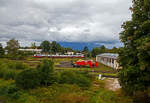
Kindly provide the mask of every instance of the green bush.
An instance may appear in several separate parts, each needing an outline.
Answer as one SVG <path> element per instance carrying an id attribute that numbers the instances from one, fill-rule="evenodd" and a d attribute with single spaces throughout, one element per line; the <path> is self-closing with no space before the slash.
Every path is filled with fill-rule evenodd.
<path id="1" fill-rule="evenodd" d="M 15 78 L 20 71 L 8 69 L 7 68 L 6 66 L 1 66 L 0 71 L 0 77 L 7 80 L 10 79 L 15 79 Z"/>
<path id="2" fill-rule="evenodd" d="M 13 60 L 25 60 L 23 59 L 27 56 L 22 53 L 20 54 L 21 53 L 17 54 L 9 54 L 5 56 L 7 58 Z"/>
<path id="3" fill-rule="evenodd" d="M 28 67 L 28 65 L 21 62 L 17 62 L 15 63 L 16 69 L 21 69 L 21 70 L 29 68 Z"/>
<path id="4" fill-rule="evenodd" d="M 9 97 L 13 99 L 18 99 L 22 93 L 22 92 L 19 91 L 19 90 L 14 83 L 12 83 L 8 85 L 1 88 L 0 89 L 0 96 L 5 96 Z"/>
<path id="5" fill-rule="evenodd" d="M 17 86 L 18 87 L 23 89 L 27 89 L 34 88 L 40 85 L 40 77 L 37 71 L 35 70 L 25 70 L 23 71 L 17 75 L 16 80 L 15 78 L 15 82 Z"/>
<path id="6" fill-rule="evenodd" d="M 6 79 L 6 80 L 11 79 L 15 79 L 15 78 L 20 71 L 21 69 L 25 69 L 29 67 L 28 66 L 20 62 L 10 62 L 10 61 L 7 63 L 1 61 L 0 64 L 0 77 Z"/>
<path id="7" fill-rule="evenodd" d="M 0 77 L 3 78 L 4 72 L 6 71 L 3 69 L 7 67 L 3 64 L 1 64 L 0 67 Z"/>
<path id="8" fill-rule="evenodd" d="M 41 83 L 39 84 L 43 85 L 46 85 L 47 86 L 52 84 L 57 81 L 57 77 L 54 73 L 54 69 L 53 65 L 54 65 L 53 61 L 45 59 L 46 60 L 42 60 L 44 61 L 39 65 L 37 66 L 37 70 L 40 76 Z"/>
<path id="9" fill-rule="evenodd" d="M 18 69 L 22 70 L 28 68 L 28 65 L 21 62 L 8 62 L 7 65 L 8 69 Z"/>
<path id="10" fill-rule="evenodd" d="M 9 79 L 13 79 L 14 80 L 18 73 L 17 71 L 11 70 L 6 70 L 3 76 L 4 79 L 8 80 Z"/>
<path id="11" fill-rule="evenodd" d="M 16 85 L 21 88 L 25 89 L 34 88 L 40 85 L 44 85 L 47 86 L 53 84 L 53 83 L 58 82 L 58 76 L 55 72 L 54 74 L 53 65 L 54 64 L 53 61 L 49 60 L 43 60 L 43 62 L 39 65 L 38 65 L 36 70 L 26 70 L 18 74 L 15 80 L 16 81 Z M 18 66 L 20 67 L 20 63 Z"/>
<path id="12" fill-rule="evenodd" d="M 76 80 L 76 84 L 77 84 L 81 87 L 89 87 L 91 84 L 91 80 L 83 75 L 79 75 Z"/>
<path id="13" fill-rule="evenodd" d="M 76 78 L 77 78 L 75 73 L 71 71 L 64 71 L 59 75 L 61 75 L 60 78 L 59 83 L 64 84 L 62 83 L 70 84 L 74 84 L 76 82 Z"/>
<path id="14" fill-rule="evenodd" d="M 14 59 L 17 60 L 22 60 L 26 57 L 23 55 L 19 54 L 17 55 L 16 55 Z"/>
<path id="15" fill-rule="evenodd" d="M 10 60 L 7 64 L 7 68 L 10 69 L 16 69 L 15 62 L 10 62 Z"/>
<path id="16" fill-rule="evenodd" d="M 60 76 L 59 83 L 64 84 L 64 83 L 69 84 L 76 84 L 80 86 L 81 87 L 89 87 L 91 84 L 91 78 L 86 74 L 81 72 L 77 72 L 73 71 L 75 72 L 71 71 L 64 71 L 62 72 L 61 72 Z"/>

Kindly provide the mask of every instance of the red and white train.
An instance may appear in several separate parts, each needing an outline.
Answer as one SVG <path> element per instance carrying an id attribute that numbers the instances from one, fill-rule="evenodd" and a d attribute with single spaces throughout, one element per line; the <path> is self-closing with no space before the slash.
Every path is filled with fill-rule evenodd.
<path id="1" fill-rule="evenodd" d="M 84 58 L 84 55 L 52 55 L 38 54 L 34 54 L 34 56 L 32 57 L 39 58 L 47 57 L 50 58 Z"/>

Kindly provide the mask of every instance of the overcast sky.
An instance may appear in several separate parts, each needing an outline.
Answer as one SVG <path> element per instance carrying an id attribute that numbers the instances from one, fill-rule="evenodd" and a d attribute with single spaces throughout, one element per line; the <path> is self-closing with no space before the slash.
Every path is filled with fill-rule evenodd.
<path id="1" fill-rule="evenodd" d="M 103 43 L 107 42 L 114 43 L 114 45 L 120 45 L 119 40 L 119 33 L 121 30 L 121 24 L 125 21 L 130 19 L 131 12 L 130 14 L 129 8 L 132 4 L 131 0 L 0 0 L 0 42 L 4 42 L 12 38 L 16 38 L 20 41 L 22 45 L 28 45 L 32 42 L 40 42 L 44 40 L 55 41 L 78 42 L 96 42 Z"/>

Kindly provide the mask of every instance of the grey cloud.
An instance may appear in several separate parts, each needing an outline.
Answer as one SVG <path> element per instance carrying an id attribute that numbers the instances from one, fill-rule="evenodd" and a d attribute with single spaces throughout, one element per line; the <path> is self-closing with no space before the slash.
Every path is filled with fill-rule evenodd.
<path id="1" fill-rule="evenodd" d="M 120 27 L 124 20 L 125 21 L 129 19 L 130 19 L 130 11 L 127 9 L 131 6 L 131 1 L 129 0 L 93 0 L 0 0 L 0 39 L 2 42 L 2 38 L 8 38 L 6 39 L 15 38 L 24 41 L 33 41 L 38 40 L 36 41 L 48 40 L 52 41 L 53 40 L 59 41 L 78 42 L 92 42 L 96 41 L 101 42 L 109 42 L 114 41 L 118 42 L 119 40 L 119 33 L 122 29 Z M 53 28 L 57 28 L 54 31 Z"/>

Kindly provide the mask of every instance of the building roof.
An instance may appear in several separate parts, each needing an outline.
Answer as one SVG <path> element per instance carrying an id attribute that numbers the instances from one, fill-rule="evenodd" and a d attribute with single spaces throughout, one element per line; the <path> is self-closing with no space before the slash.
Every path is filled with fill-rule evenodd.
<path id="1" fill-rule="evenodd" d="M 96 56 L 109 58 L 117 59 L 119 55 L 120 54 L 108 53 L 102 53 L 104 54 L 100 54 Z"/>
<path id="2" fill-rule="evenodd" d="M 43 50 L 41 49 L 19 49 L 19 51 L 28 51 L 37 52 L 41 52 Z"/>

